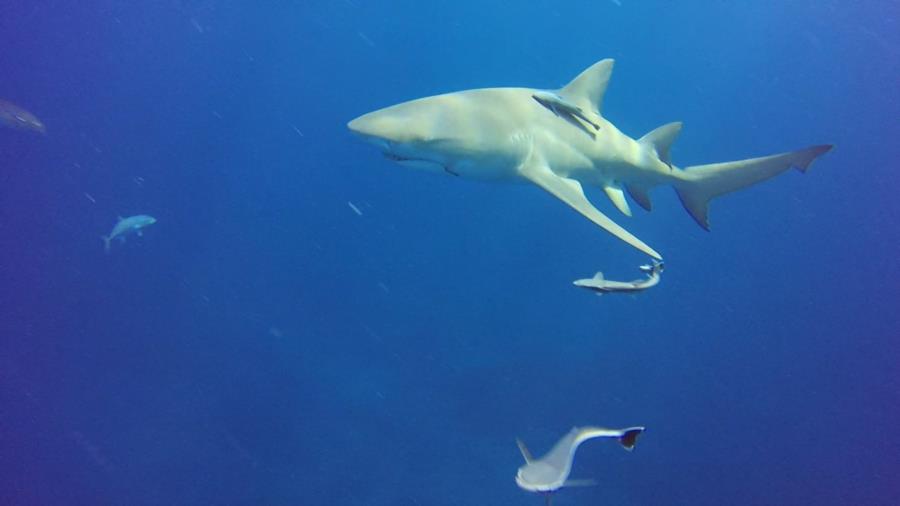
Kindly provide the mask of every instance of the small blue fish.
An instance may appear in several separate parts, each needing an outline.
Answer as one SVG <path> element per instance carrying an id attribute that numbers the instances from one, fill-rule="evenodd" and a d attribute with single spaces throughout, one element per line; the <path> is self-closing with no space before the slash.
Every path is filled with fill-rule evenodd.
<path id="1" fill-rule="evenodd" d="M 100 236 L 104 243 L 104 251 L 109 252 L 112 240 L 117 239 L 121 242 L 125 241 L 126 236 L 133 234 L 140 236 L 143 234 L 142 229 L 157 222 L 154 217 L 147 215 L 137 215 L 124 218 L 118 216 L 118 221 L 108 236 Z"/>
<path id="2" fill-rule="evenodd" d="M 46 127 L 36 116 L 20 107 L 7 101 L 0 100 L 0 125 L 20 130 L 37 132 L 42 134 L 46 134 Z"/>

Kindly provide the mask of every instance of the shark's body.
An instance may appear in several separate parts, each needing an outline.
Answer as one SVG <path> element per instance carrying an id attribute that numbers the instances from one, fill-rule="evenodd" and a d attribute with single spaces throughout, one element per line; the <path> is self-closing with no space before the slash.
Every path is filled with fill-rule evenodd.
<path id="1" fill-rule="evenodd" d="M 380 148 L 387 157 L 402 164 L 474 179 L 530 182 L 549 192 L 613 235 L 654 258 L 662 259 L 659 253 L 596 209 L 586 198 L 582 185 L 602 187 L 615 206 L 626 215 L 630 215 L 625 191 L 644 209 L 650 210 L 649 189 L 661 185 L 674 186 L 686 209 L 701 226 L 708 229 L 707 206 L 711 198 L 755 184 L 794 167 L 804 171 L 815 158 L 832 147 L 823 145 L 767 157 L 679 169 L 671 164 L 668 150 L 681 128 L 681 123 L 669 123 L 636 140 L 622 133 L 602 115 L 602 100 L 614 64 L 608 58 L 593 65 L 560 90 L 549 91 L 526 88 L 494 88 L 470 90 L 413 100 L 360 116 L 349 123 L 348 127 Z"/>
<path id="2" fill-rule="evenodd" d="M 0 100 L 0 125 L 4 125 L 8 127 L 20 130 L 31 131 L 43 134 L 46 134 L 46 127 L 35 115 L 24 109 L 10 102 L 4 100 Z"/>
<path id="3" fill-rule="evenodd" d="M 133 234 L 141 237 L 143 233 L 142 229 L 153 224 L 157 221 L 154 217 L 146 215 L 137 215 L 124 218 L 120 216 L 116 224 L 108 235 L 100 237 L 104 243 L 104 248 L 107 253 L 110 249 L 112 239 L 117 239 L 121 242 L 124 242 L 127 236 Z"/>
<path id="4" fill-rule="evenodd" d="M 645 290 L 657 285 L 660 280 L 660 275 L 664 267 L 664 263 L 654 260 L 651 265 L 643 265 L 639 268 L 647 274 L 647 278 L 626 282 L 605 279 L 603 272 L 597 272 L 593 278 L 581 279 L 574 281 L 573 284 L 593 291 L 600 295 L 607 293 L 631 293 Z"/>
<path id="5" fill-rule="evenodd" d="M 609 429 L 597 427 L 575 427 L 555 444 L 553 448 L 545 455 L 537 459 L 533 457 L 523 442 L 517 440 L 519 448 L 526 463 L 517 470 L 516 482 L 520 488 L 528 491 L 546 494 L 548 504 L 550 495 L 564 486 L 574 486 L 586 484 L 584 480 L 568 480 L 576 450 L 580 444 L 588 440 L 596 438 L 615 438 L 627 450 L 632 450 L 636 442 L 637 437 L 644 431 L 644 427 L 633 427 L 622 429 Z"/>

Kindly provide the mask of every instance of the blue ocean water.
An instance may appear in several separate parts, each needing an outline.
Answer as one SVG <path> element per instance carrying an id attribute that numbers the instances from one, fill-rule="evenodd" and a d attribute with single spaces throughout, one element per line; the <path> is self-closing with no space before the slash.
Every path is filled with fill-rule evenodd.
<path id="1" fill-rule="evenodd" d="M 46 136 L 0 128 L 0 505 L 397 505 L 544 504 L 516 487 L 513 477 L 521 463 L 516 436 L 540 454 L 574 425 L 647 426 L 633 454 L 594 440 L 580 449 L 572 477 L 597 479 L 597 487 L 563 489 L 554 505 L 900 505 L 900 373 L 898 146 L 900 44 L 895 2 L 544 1 L 295 1 L 175 0 L 159 2 L 33 0 L 0 4 L 0 97 L 35 113 L 47 126 Z M 672 157 L 681 166 L 747 158 L 824 143 L 837 144 L 804 175 L 794 172 L 712 203 L 710 234 L 697 227 L 668 188 L 653 191 L 654 211 L 616 220 L 666 255 L 667 269 L 660 286 L 639 295 L 596 297 L 569 284 L 600 269 L 615 279 L 632 279 L 644 258 L 537 188 L 479 183 L 411 171 L 390 162 L 346 131 L 347 120 L 392 103 L 449 91 L 488 86 L 557 87 L 606 56 L 618 61 L 604 104 L 604 115 L 633 138 L 674 119 L 686 122 Z M 105 255 L 100 238 L 123 216 L 143 213 L 159 221 Z M 591 190 L 599 208 L 616 216 L 600 191 Z"/>

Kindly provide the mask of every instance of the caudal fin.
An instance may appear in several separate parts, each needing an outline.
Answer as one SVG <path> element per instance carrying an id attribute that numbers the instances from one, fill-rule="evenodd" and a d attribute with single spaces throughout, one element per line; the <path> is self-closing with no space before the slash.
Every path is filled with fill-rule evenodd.
<path id="1" fill-rule="evenodd" d="M 629 451 L 633 450 L 636 443 L 637 437 L 642 434 L 645 429 L 644 427 L 632 427 L 624 430 L 622 435 L 618 439 L 622 447 Z"/>
<path id="2" fill-rule="evenodd" d="M 108 236 L 100 236 L 100 237 L 104 244 L 104 250 L 107 254 L 110 250 L 110 244 L 111 238 Z"/>
<path id="3" fill-rule="evenodd" d="M 681 172 L 681 180 L 675 184 L 675 188 L 684 207 L 701 227 L 709 231 L 708 210 L 709 201 L 718 196 L 748 187 L 773 177 L 793 167 L 804 173 L 814 160 L 831 149 L 833 145 L 819 145 L 792 152 L 757 158 L 721 163 L 688 167 Z"/>

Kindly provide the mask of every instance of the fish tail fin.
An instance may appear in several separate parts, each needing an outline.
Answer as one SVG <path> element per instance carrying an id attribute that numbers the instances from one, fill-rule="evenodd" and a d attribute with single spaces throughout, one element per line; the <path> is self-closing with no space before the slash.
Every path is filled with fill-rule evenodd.
<path id="1" fill-rule="evenodd" d="M 678 179 L 674 185 L 677 193 L 684 207 L 698 224 L 709 231 L 708 204 L 713 198 L 754 185 L 782 173 L 793 167 L 804 173 L 816 158 L 832 149 L 833 145 L 818 145 L 795 151 L 757 158 L 689 167 L 676 173 Z"/>
<path id="2" fill-rule="evenodd" d="M 619 443 L 621 444 L 623 448 L 629 451 L 633 450 L 636 443 L 637 437 L 646 429 L 643 427 L 631 427 L 622 430 L 622 434 L 618 438 Z"/>
<path id="3" fill-rule="evenodd" d="M 103 242 L 104 246 L 104 251 L 109 254 L 110 248 L 111 239 L 109 236 L 101 235 L 100 237 Z"/>

